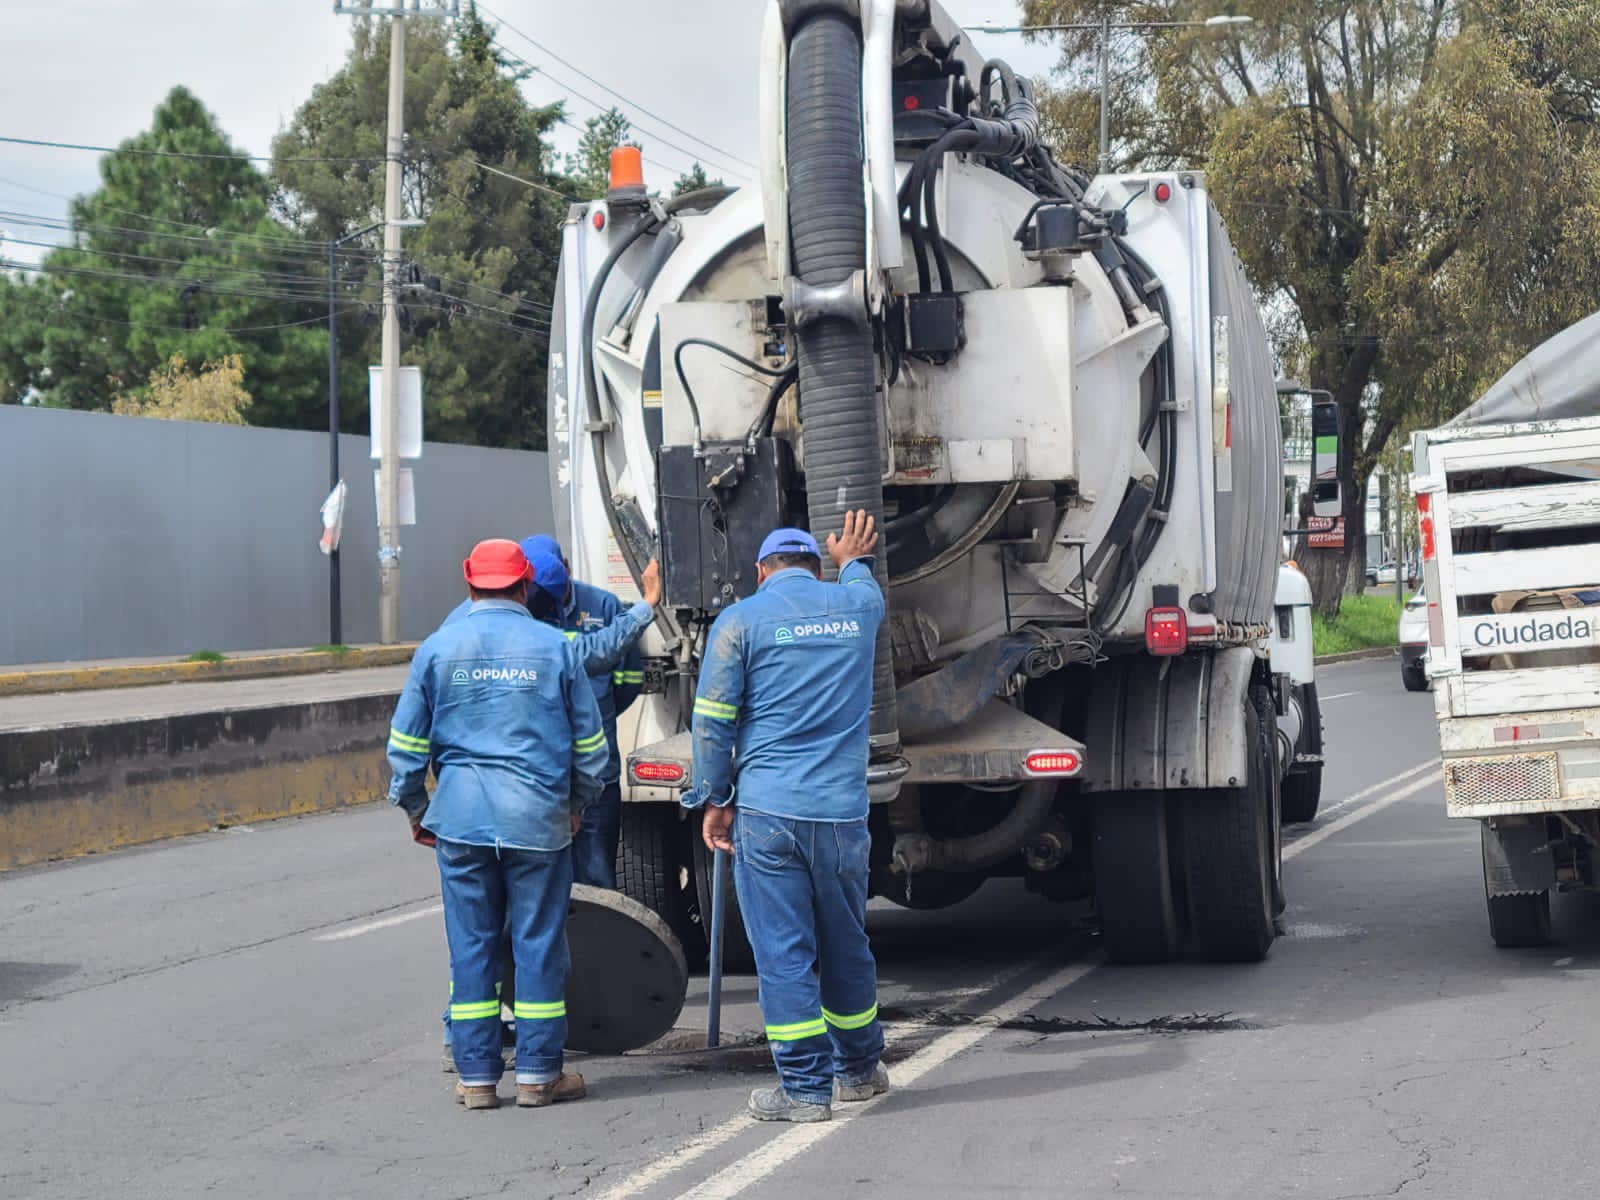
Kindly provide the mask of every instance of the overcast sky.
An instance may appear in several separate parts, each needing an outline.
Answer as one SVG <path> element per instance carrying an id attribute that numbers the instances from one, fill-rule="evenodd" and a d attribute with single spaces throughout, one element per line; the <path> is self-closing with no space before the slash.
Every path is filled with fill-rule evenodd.
<path id="1" fill-rule="evenodd" d="M 175 85 L 187 86 L 210 108 L 233 143 L 250 154 L 269 155 L 272 139 L 316 85 L 338 70 L 349 46 L 351 18 L 334 14 L 332 0 L 53 0 L 18 4 L 6 21 L 7 69 L 0 77 L 0 135 L 111 146 L 145 128 L 155 104 Z M 529 98 L 539 104 L 566 98 L 569 117 L 579 125 L 598 110 L 568 88 L 604 104 L 616 102 L 634 121 L 653 176 L 680 173 L 698 152 L 711 174 L 738 181 L 727 156 L 756 159 L 756 57 L 763 4 L 756 0 L 487 0 L 480 6 L 632 101 L 624 104 L 502 27 L 498 40 L 541 70 L 524 85 Z M 97 187 L 97 154 L 0 144 L 0 210 L 61 216 L 68 196 Z M 1021 72 L 1047 71 L 1052 56 L 1014 36 L 979 35 L 977 42 L 990 55 L 1003 55 Z M 947 0 L 947 8 L 964 24 L 1015 23 L 1019 0 Z M 638 105 L 727 152 L 717 153 L 645 116 Z M 40 252 L 8 242 L 5 257 L 33 260 Z M 19 238 L 40 238 L 0 216 L 0 230 Z M 562 128 L 555 142 L 568 151 L 576 135 Z"/>

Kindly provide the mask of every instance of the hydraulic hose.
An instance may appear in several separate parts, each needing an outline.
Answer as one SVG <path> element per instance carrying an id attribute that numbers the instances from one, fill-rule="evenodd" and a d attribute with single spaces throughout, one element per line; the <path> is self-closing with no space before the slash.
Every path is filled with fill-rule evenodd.
<path id="1" fill-rule="evenodd" d="M 786 141 L 792 271 L 799 284 L 818 289 L 847 283 L 867 266 L 862 105 L 862 44 L 860 26 L 845 4 L 806 4 L 790 32 L 786 105 Z M 846 511 L 864 509 L 883 526 L 882 462 L 873 337 L 864 303 L 858 312 L 820 305 L 803 320 L 794 317 L 799 396 L 805 443 L 806 486 L 811 533 L 820 539 L 841 531 Z M 870 727 L 871 758 L 881 760 L 899 754 L 890 633 L 885 621 L 877 635 Z M 887 591 L 887 554 L 879 552 L 873 565 L 879 584 Z"/>

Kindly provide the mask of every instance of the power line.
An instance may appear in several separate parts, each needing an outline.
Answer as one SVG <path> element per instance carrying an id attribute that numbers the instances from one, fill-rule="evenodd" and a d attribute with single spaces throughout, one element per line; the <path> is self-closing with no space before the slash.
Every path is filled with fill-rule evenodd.
<path id="1" fill-rule="evenodd" d="M 328 249 L 328 242 L 311 242 L 300 239 L 215 230 L 200 234 L 180 234 L 134 227 L 76 223 L 69 217 L 58 217 L 0 209 L 0 221 L 70 232 L 102 233 L 128 237 L 150 238 L 224 248 L 233 242 L 256 243 L 266 246 L 282 246 L 281 255 L 301 255 L 319 260 L 325 259 Z M 363 250 L 351 244 L 335 247 L 338 257 L 375 261 L 381 258 L 380 252 Z M 207 226 L 181 222 L 166 222 L 186 228 L 208 230 Z M 164 219 L 121 209 L 127 215 L 149 220 Z"/>
<path id="2" fill-rule="evenodd" d="M 216 271 L 253 276 L 262 279 L 270 286 L 288 287 L 292 285 L 304 284 L 309 290 L 305 294 L 306 298 L 314 300 L 326 297 L 326 275 L 313 276 L 287 272 L 271 271 L 208 261 L 201 259 L 181 259 L 102 249 L 87 250 L 68 244 L 52 243 L 0 234 L 0 244 L 9 243 L 114 259 L 180 267 L 206 267 Z M 206 282 L 205 280 L 190 278 L 187 282 Z"/>
<path id="3" fill-rule="evenodd" d="M 542 75 L 571 96 L 593 107 L 598 112 L 603 113 L 615 106 L 603 104 L 551 75 L 515 53 L 498 41 L 496 45 L 508 59 L 531 72 Z M 692 163 L 709 163 L 716 170 L 750 179 L 752 175 L 749 171 L 717 164 L 702 154 L 697 153 L 648 130 L 641 130 L 646 136 L 684 156 Z M 582 132 L 586 132 L 562 116 L 560 122 Z M 657 163 L 666 170 L 674 169 Z"/>
<path id="4" fill-rule="evenodd" d="M 115 147 L 11 136 L 0 136 L 0 143 L 20 145 L 42 148 L 112 154 L 131 154 L 149 157 L 210 161 L 238 161 L 266 163 L 283 162 L 354 163 L 372 164 L 386 162 L 383 157 L 292 156 L 276 160 L 269 156 L 259 156 L 240 153 L 192 152 L 149 149 L 127 146 Z"/>
<path id="5" fill-rule="evenodd" d="M 523 178 L 511 173 L 489 165 L 469 155 L 462 155 L 464 160 L 486 172 L 568 201 L 578 201 L 579 198 L 560 191 L 553 187 Z"/>
<path id="6" fill-rule="evenodd" d="M 755 164 L 702 138 L 631 100 L 599 79 L 588 73 L 501 17 L 479 4 L 479 10 L 547 56 L 601 89 L 624 104 L 672 130 L 689 138 L 717 154 L 755 170 Z"/>
<path id="7" fill-rule="evenodd" d="M 309 303 L 327 300 L 324 292 L 320 294 L 225 287 L 212 280 L 123 272 L 58 264 L 32 264 L 0 257 L 0 269 L 47 275 L 64 275 L 112 280 L 147 285 L 183 289 L 195 287 L 207 294 L 288 302 Z"/>

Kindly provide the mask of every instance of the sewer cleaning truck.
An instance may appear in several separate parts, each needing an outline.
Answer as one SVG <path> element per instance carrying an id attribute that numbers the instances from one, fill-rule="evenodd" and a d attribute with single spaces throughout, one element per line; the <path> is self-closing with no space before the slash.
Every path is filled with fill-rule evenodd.
<path id="1" fill-rule="evenodd" d="M 698 191 L 665 201 L 649 194 L 636 152 L 619 151 L 607 196 L 573 208 L 564 229 L 551 338 L 549 424 L 557 523 L 577 576 L 627 594 L 652 555 L 662 562 L 666 603 L 646 642 L 644 695 L 622 722 L 626 769 L 621 887 L 662 915 L 693 956 L 703 956 L 711 870 L 695 823 L 675 803 L 692 774 L 689 726 L 698 666 L 712 620 L 754 589 L 757 546 L 772 527 L 800 524 L 824 539 L 851 509 L 867 509 L 883 534 L 875 568 L 889 602 L 876 647 L 869 757 L 873 894 L 915 909 L 951 906 L 994 876 L 1021 877 L 1032 891 L 1092 908 L 1113 962 L 1164 961 L 1185 948 L 1215 960 L 1257 961 L 1269 951 L 1282 896 L 1280 830 L 1284 814 L 1314 816 L 1322 766 L 1305 579 L 1282 564 L 1282 446 L 1273 366 L 1259 312 L 1201 174 L 1182 170 L 1091 178 L 1058 164 L 1043 144 L 1031 85 L 1002 62 L 984 60 L 942 8 L 925 0 L 772 0 L 760 46 L 760 187 Z M 729 914 L 730 961 L 742 957 L 737 912 Z"/>

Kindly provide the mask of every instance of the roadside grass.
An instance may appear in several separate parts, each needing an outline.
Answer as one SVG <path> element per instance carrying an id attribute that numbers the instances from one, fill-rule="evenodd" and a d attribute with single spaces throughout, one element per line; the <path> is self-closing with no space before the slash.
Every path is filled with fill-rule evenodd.
<path id="1" fill-rule="evenodd" d="M 324 644 L 311 647 L 310 652 L 330 655 L 336 658 L 349 654 L 351 650 L 350 646 L 342 644 Z"/>
<path id="2" fill-rule="evenodd" d="M 1318 614 L 1313 613 L 1313 633 L 1314 653 L 1318 656 L 1396 645 L 1401 606 L 1392 596 L 1344 596 L 1339 617 L 1330 622 Z"/>
<path id="3" fill-rule="evenodd" d="M 214 650 L 204 649 L 188 655 L 184 661 L 189 662 L 218 664 L 225 661 L 226 656 L 220 652 Z"/>

